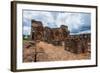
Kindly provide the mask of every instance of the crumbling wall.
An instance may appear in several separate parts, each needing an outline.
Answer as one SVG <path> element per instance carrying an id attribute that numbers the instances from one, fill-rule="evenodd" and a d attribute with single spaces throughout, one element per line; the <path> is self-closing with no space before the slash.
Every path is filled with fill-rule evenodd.
<path id="1" fill-rule="evenodd" d="M 31 33 L 31 39 L 34 40 L 43 40 L 43 31 L 44 31 L 42 22 L 38 21 L 32 20 Z"/>
<path id="2" fill-rule="evenodd" d="M 90 44 L 91 40 L 90 39 L 90 34 L 83 34 L 81 35 L 76 35 L 78 36 L 74 35 L 72 38 L 72 36 L 66 39 L 65 42 L 65 50 L 69 51 L 70 52 L 77 53 L 75 54 L 82 53 L 90 52 L 90 47 L 91 49 Z"/>
<path id="3" fill-rule="evenodd" d="M 84 34 L 74 35 L 69 35 L 70 32 L 69 31 L 67 26 L 63 25 L 62 24 L 59 28 L 55 28 L 45 27 L 43 26 L 42 22 L 38 21 L 32 20 L 31 35 L 31 39 L 35 41 L 37 40 L 44 41 L 48 43 L 50 43 L 54 45 L 58 45 L 56 46 L 61 45 L 63 44 L 61 43 L 64 43 L 65 49 L 65 50 L 75 53 L 79 54 L 77 53 L 84 53 L 88 51 L 90 51 L 90 49 L 91 43 L 90 45 L 91 40 L 90 36 L 92 35 L 88 34 Z"/>
<path id="4" fill-rule="evenodd" d="M 43 26 L 42 22 L 34 20 L 32 20 L 31 34 L 31 39 L 34 40 L 42 40 L 47 42 L 50 43 L 58 45 L 63 44 L 60 42 L 63 41 L 67 38 L 67 37 L 69 34 L 68 27 L 64 25 L 61 25 L 61 27 L 57 28 L 43 27 Z M 61 44 L 59 44 L 59 43 L 60 43 Z"/>

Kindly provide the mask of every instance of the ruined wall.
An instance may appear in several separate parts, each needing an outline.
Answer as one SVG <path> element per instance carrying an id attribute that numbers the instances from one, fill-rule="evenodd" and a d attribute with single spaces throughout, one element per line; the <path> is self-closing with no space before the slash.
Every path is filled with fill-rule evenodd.
<path id="1" fill-rule="evenodd" d="M 31 39 L 34 40 L 43 40 L 48 42 L 49 44 L 49 42 L 58 41 L 64 41 L 67 37 L 69 34 L 68 27 L 64 25 L 61 25 L 61 27 L 57 28 L 43 27 L 43 26 L 42 22 L 38 21 L 32 20 L 31 34 Z"/>
<path id="2" fill-rule="evenodd" d="M 91 41 L 91 35 L 89 34 L 85 34 L 73 35 L 69 35 L 70 32 L 69 31 L 67 26 L 63 25 L 62 25 L 58 28 L 43 27 L 43 26 L 42 22 L 38 21 L 32 20 L 32 24 L 31 35 L 31 39 L 35 41 L 37 40 L 42 41 L 46 41 L 44 42 L 50 43 L 54 45 L 58 45 L 56 46 L 61 45 L 63 44 L 61 43 L 64 43 L 65 49 L 65 50 L 75 53 L 84 53 L 88 51 L 90 51 L 90 49 L 91 43 L 90 45 Z"/>
<path id="3" fill-rule="evenodd" d="M 34 40 L 42 40 L 43 38 L 43 31 L 44 31 L 42 22 L 38 21 L 32 20 L 31 33 L 31 39 Z"/>
<path id="4" fill-rule="evenodd" d="M 78 53 L 76 54 L 80 53 L 91 52 L 90 49 L 91 51 L 91 46 L 90 48 L 91 44 L 90 45 L 91 41 L 91 35 L 89 34 L 82 34 L 78 35 L 70 35 L 69 38 L 68 37 L 65 41 L 65 50 L 75 53 Z"/>

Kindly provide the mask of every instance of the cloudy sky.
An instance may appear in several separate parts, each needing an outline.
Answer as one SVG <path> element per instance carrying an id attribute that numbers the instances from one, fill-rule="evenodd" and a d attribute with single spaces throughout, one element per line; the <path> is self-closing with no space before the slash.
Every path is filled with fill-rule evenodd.
<path id="1" fill-rule="evenodd" d="M 43 26 L 47 26 L 52 28 L 56 28 L 61 26 L 62 25 L 67 25 L 70 32 L 70 34 L 75 34 L 86 33 L 90 33 L 91 29 L 91 14 L 89 13 L 83 13 L 77 12 L 79 13 L 71 12 L 60 12 L 56 11 L 58 12 L 50 11 L 37 11 L 23 10 L 23 34 L 26 35 L 30 35 L 31 27 L 31 20 L 33 19 L 37 21 L 41 21 L 43 24 Z"/>

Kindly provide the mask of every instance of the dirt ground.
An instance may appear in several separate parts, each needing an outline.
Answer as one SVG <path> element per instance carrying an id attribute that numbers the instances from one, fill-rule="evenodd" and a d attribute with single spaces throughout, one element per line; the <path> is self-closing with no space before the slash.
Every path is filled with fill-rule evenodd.
<path id="1" fill-rule="evenodd" d="M 30 41 L 24 41 L 23 46 L 23 62 L 36 62 L 51 61 L 57 61 L 72 60 L 79 60 L 86 59 L 90 59 L 91 57 L 90 53 L 76 54 L 72 53 L 68 51 L 64 50 L 64 46 L 55 46 L 51 44 L 49 44 L 45 42 L 41 41 L 36 43 L 35 45 L 33 41 L 33 43 L 31 43 L 31 46 L 29 42 Z"/>

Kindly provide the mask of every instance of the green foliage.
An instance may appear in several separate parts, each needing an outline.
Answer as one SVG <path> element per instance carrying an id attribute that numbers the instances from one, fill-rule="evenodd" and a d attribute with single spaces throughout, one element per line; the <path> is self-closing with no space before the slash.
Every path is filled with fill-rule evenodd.
<path id="1" fill-rule="evenodd" d="M 23 40 L 29 40 L 30 39 L 30 35 L 23 35 Z"/>

